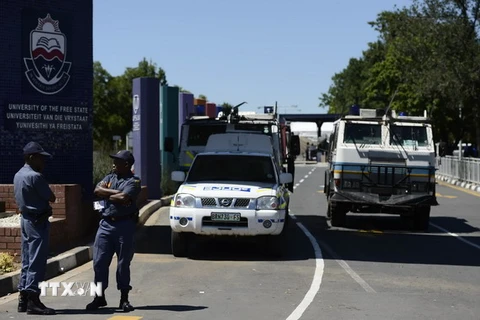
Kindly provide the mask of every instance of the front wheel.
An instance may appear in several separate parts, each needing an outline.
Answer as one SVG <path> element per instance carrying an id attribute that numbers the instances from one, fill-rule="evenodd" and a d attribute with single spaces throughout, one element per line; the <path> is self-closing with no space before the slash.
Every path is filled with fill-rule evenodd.
<path id="1" fill-rule="evenodd" d="M 427 231 L 429 227 L 429 223 L 431 208 L 430 206 L 422 206 L 415 208 L 414 216 L 413 217 L 413 221 L 415 230 L 423 231 Z"/>
<path id="2" fill-rule="evenodd" d="M 172 230 L 171 235 L 171 246 L 172 254 L 176 257 L 187 257 L 188 255 L 189 241 L 189 234 L 184 232 L 176 232 Z"/>

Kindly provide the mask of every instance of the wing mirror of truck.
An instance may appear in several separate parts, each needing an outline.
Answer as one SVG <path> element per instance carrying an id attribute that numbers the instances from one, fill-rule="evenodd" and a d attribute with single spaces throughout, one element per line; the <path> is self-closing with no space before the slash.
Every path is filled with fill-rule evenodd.
<path id="1" fill-rule="evenodd" d="M 291 138 L 291 153 L 296 156 L 300 155 L 300 140 L 298 135 L 292 135 Z"/>
<path id="2" fill-rule="evenodd" d="M 181 171 L 172 171 L 171 174 L 171 180 L 173 181 L 180 182 L 184 182 L 185 180 L 185 172 Z"/>
<path id="3" fill-rule="evenodd" d="M 293 177 L 291 173 L 281 173 L 279 179 L 280 180 L 280 184 L 287 184 L 292 182 L 293 181 Z"/>
<path id="4" fill-rule="evenodd" d="M 169 152 L 173 152 L 174 148 L 174 141 L 172 137 L 165 137 L 164 142 L 164 151 Z"/>

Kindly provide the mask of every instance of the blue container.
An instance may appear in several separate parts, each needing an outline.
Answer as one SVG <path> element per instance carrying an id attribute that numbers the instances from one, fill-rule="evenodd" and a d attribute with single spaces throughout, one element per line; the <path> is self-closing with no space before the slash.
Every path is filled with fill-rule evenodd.
<path id="1" fill-rule="evenodd" d="M 352 105 L 350 108 L 350 115 L 359 115 L 360 113 L 360 106 L 356 105 Z"/>
<path id="2" fill-rule="evenodd" d="M 205 105 L 197 105 L 196 108 L 196 112 L 197 116 L 204 116 L 205 114 Z"/>
<path id="3" fill-rule="evenodd" d="M 218 117 L 219 113 L 222 111 L 223 107 L 224 106 L 216 106 L 216 117 Z"/>

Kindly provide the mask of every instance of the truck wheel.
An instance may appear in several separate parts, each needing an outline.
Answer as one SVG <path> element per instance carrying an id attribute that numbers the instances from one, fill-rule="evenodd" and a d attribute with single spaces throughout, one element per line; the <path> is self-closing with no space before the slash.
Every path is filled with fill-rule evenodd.
<path id="1" fill-rule="evenodd" d="M 278 235 L 271 235 L 267 237 L 267 242 L 269 250 L 271 256 L 275 258 L 282 258 L 287 250 L 287 239 L 286 241 L 287 235 L 286 226 L 285 226 L 283 231 Z"/>
<path id="2" fill-rule="evenodd" d="M 171 235 L 171 246 L 172 254 L 176 257 L 187 257 L 188 255 L 188 242 L 189 234 L 184 232 L 176 232 L 172 230 Z"/>
<path id="3" fill-rule="evenodd" d="M 335 227 L 344 227 L 346 224 L 346 213 L 347 213 L 340 205 L 335 202 L 331 201 L 328 201 L 328 214 L 330 217 L 331 221 L 331 225 Z"/>
<path id="4" fill-rule="evenodd" d="M 415 230 L 422 231 L 427 231 L 429 227 L 429 223 L 431 207 L 429 206 L 420 206 L 415 209 L 415 213 L 413 217 L 413 221 Z"/>

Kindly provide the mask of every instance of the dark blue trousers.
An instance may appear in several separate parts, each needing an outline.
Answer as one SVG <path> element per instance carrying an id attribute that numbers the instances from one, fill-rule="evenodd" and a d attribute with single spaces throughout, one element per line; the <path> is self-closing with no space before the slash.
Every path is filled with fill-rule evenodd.
<path id="1" fill-rule="evenodd" d="M 21 252 L 22 266 L 21 273 L 18 285 L 18 290 L 21 291 L 40 292 L 39 283 L 44 280 L 48 255 L 48 246 L 50 222 L 46 221 L 38 225 L 34 225 L 32 217 L 24 217 L 22 214 L 21 221 Z"/>
<path id="2" fill-rule="evenodd" d="M 109 268 L 114 254 L 117 254 L 117 263 L 116 278 L 118 290 L 131 290 L 130 281 L 130 264 L 134 254 L 134 236 L 136 224 L 132 219 L 112 222 L 102 219 L 99 224 L 99 228 L 97 232 L 94 245 L 93 264 L 95 275 L 94 281 L 97 283 L 101 282 L 104 290 L 108 287 L 109 273 Z"/>

